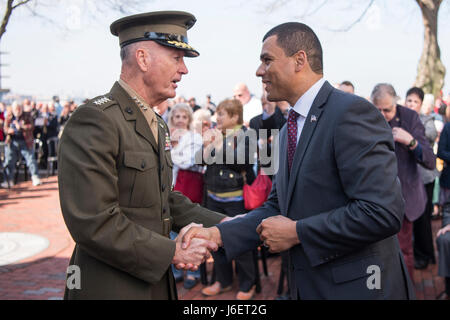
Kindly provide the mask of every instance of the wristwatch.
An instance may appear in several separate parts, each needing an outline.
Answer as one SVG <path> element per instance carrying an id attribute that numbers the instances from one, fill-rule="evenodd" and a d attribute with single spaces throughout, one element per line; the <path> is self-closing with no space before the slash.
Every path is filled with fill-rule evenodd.
<path id="1" fill-rule="evenodd" d="M 417 142 L 415 138 L 414 137 L 408 145 L 409 148 L 413 148 L 416 144 Z"/>

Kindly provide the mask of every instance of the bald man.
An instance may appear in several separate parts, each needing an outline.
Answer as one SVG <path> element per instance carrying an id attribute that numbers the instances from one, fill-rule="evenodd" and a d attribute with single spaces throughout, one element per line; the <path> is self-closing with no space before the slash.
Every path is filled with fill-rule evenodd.
<path id="1" fill-rule="evenodd" d="M 243 120 L 245 126 L 249 127 L 249 123 L 252 118 L 262 113 L 262 104 L 260 100 L 251 94 L 246 84 L 242 83 L 238 83 L 234 89 L 234 98 L 238 100 L 242 103 L 243 107 Z"/>

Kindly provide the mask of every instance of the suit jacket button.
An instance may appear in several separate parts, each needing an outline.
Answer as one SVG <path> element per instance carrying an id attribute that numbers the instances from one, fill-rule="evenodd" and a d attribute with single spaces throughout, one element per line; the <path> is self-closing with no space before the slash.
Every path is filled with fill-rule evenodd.
<path id="1" fill-rule="evenodd" d="M 141 164 L 141 168 L 144 169 L 146 165 L 145 160 L 143 160 Z"/>
<path id="2" fill-rule="evenodd" d="M 127 107 L 125 111 L 130 114 L 134 113 L 133 112 L 131 108 L 129 107 Z"/>

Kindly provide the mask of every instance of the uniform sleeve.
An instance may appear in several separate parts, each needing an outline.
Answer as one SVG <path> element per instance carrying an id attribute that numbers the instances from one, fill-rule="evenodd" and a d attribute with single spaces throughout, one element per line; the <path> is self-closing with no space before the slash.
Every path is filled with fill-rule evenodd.
<path id="1" fill-rule="evenodd" d="M 370 103 L 359 101 L 343 111 L 335 126 L 334 139 L 334 149 L 335 159 L 343 189 L 349 201 L 346 205 L 297 221 L 297 227 L 298 237 L 312 266 L 317 266 L 330 261 L 398 233 L 402 225 L 404 214 L 404 203 L 401 192 L 400 183 L 397 177 L 397 163 L 391 131 L 379 112 Z"/>
<path id="2" fill-rule="evenodd" d="M 143 280 L 153 284 L 159 281 L 167 270 L 173 258 L 175 250 L 175 243 L 171 240 L 147 229 L 133 222 L 123 213 L 118 200 L 118 175 L 116 167 L 116 161 L 118 157 L 119 143 L 118 131 L 114 124 L 103 111 L 94 107 L 85 106 L 79 108 L 72 116 L 65 127 L 60 144 L 58 167 L 58 173 L 61 209 L 68 229 L 76 243 L 91 256 L 103 262 Z"/>
<path id="3" fill-rule="evenodd" d="M 192 222 L 200 224 L 203 224 L 204 227 L 210 227 L 215 225 L 219 223 L 222 219 L 226 217 L 225 215 L 212 211 L 200 206 L 199 204 L 193 203 L 186 197 L 178 191 L 172 191 L 169 197 L 169 203 L 171 216 L 173 219 L 173 230 L 177 232 L 182 228 Z"/>

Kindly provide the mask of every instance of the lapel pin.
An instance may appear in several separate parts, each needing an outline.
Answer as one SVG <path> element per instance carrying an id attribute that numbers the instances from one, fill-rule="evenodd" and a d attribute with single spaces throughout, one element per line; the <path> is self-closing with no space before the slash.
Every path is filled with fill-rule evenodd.
<path id="1" fill-rule="evenodd" d="M 317 121 L 317 117 L 315 115 L 311 115 L 311 122 L 316 122 Z"/>

